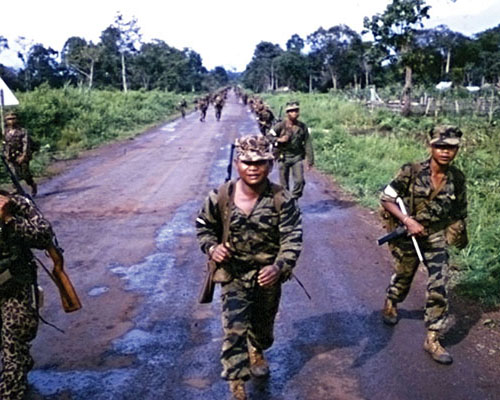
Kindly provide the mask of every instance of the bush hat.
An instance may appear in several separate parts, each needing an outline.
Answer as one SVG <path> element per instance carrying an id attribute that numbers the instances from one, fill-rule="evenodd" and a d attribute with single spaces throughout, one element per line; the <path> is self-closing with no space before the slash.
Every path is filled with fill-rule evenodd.
<path id="1" fill-rule="evenodd" d="M 432 128 L 429 133 L 429 141 L 430 145 L 444 145 L 459 146 L 461 138 L 463 134 L 461 130 L 457 127 L 449 125 L 439 125 Z"/>
<path id="2" fill-rule="evenodd" d="M 237 155 L 237 159 L 241 161 L 249 161 L 249 162 L 266 160 L 270 161 L 275 159 L 271 150 L 271 144 L 268 139 L 263 136 L 251 135 L 246 135 L 242 137 L 235 140 L 235 147 Z"/>

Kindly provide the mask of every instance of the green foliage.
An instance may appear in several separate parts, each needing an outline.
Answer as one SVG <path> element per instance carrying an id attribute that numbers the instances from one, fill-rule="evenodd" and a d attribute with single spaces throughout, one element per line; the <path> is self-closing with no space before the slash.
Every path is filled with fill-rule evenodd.
<path id="1" fill-rule="evenodd" d="M 20 102 L 18 112 L 21 123 L 42 146 L 32 163 L 35 172 L 41 173 L 52 157 L 66 158 L 75 156 L 82 150 L 91 148 L 108 141 L 129 137 L 141 132 L 147 127 L 168 119 L 177 113 L 176 107 L 182 96 L 170 92 L 156 91 L 130 91 L 126 94 L 116 91 L 86 90 L 68 87 L 59 90 L 51 89 L 45 84 L 31 92 L 16 94 Z M 188 102 L 192 103 L 191 97 L 184 95 Z"/>
<path id="2" fill-rule="evenodd" d="M 324 95 L 310 95 L 291 93 L 265 97 L 275 111 L 288 101 L 299 100 L 301 104 L 301 118 L 311 127 L 318 168 L 334 176 L 343 188 L 358 198 L 361 204 L 376 209 L 380 192 L 405 162 L 423 160 L 428 156 L 426 148 L 427 131 L 435 124 L 447 123 L 459 125 L 464 132 L 464 141 L 455 164 L 466 173 L 467 180 L 469 211 L 468 225 L 470 244 L 464 251 L 454 253 L 452 261 L 459 270 L 452 280 L 460 292 L 486 303 L 500 304 L 500 229 L 500 172 L 499 166 L 500 142 L 500 127 L 478 118 L 470 118 L 466 120 L 456 120 L 450 117 L 436 119 L 429 117 L 404 118 L 398 114 L 387 111 L 370 112 L 356 103 L 347 101 L 340 96 Z"/>

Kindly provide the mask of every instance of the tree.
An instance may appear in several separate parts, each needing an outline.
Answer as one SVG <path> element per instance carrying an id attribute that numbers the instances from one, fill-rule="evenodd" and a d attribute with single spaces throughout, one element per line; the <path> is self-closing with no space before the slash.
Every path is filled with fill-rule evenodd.
<path id="1" fill-rule="evenodd" d="M 374 15 L 371 19 L 367 17 L 364 18 L 364 27 L 372 33 L 376 45 L 380 46 L 383 50 L 398 57 L 405 70 L 405 82 L 402 95 L 403 110 L 402 111 L 403 115 L 409 115 L 411 111 L 412 69 L 412 51 L 415 47 L 414 38 L 417 27 L 422 28 L 424 19 L 429 17 L 428 13 L 431 6 L 426 6 L 424 0 L 394 0 L 387 7 L 384 13 Z"/>
<path id="2" fill-rule="evenodd" d="M 275 59 L 284 52 L 279 45 L 264 41 L 257 44 L 253 57 L 250 63 L 248 64 L 243 77 L 243 81 L 246 87 L 250 88 L 254 91 L 259 92 L 268 89 L 272 90 L 278 87 L 278 79 L 276 71 Z"/>
<path id="3" fill-rule="evenodd" d="M 117 42 L 121 60 L 121 71 L 123 92 L 127 92 L 127 82 L 126 61 L 126 57 L 137 52 L 136 46 L 139 46 L 141 41 L 141 36 L 140 29 L 137 24 L 137 20 L 134 16 L 130 21 L 126 21 L 121 13 L 117 13 L 115 18 L 114 25 L 118 32 L 118 42 Z"/>
<path id="4" fill-rule="evenodd" d="M 46 48 L 40 44 L 36 44 L 30 49 L 24 73 L 28 78 L 29 85 L 26 89 L 30 90 L 44 83 L 48 83 L 52 87 L 56 87 L 61 85 L 59 65 L 57 61 L 58 52 L 55 51 L 51 48 Z"/>
<path id="5" fill-rule="evenodd" d="M 102 53 L 102 47 L 95 45 L 91 42 L 87 43 L 83 38 L 75 37 L 71 37 L 66 41 L 61 54 L 62 61 L 69 70 L 87 79 L 88 83 L 88 88 L 91 89 L 93 84 L 95 65 L 98 61 Z"/>
<path id="6" fill-rule="evenodd" d="M 327 30 L 321 27 L 313 33 L 308 36 L 307 41 L 311 46 L 311 52 L 316 61 L 320 63 L 322 67 L 322 76 L 327 77 L 325 81 L 331 80 L 333 89 L 336 90 L 339 85 L 339 81 L 342 77 L 345 83 L 350 80 L 351 72 L 360 73 L 361 59 L 361 54 L 356 54 L 360 52 L 361 40 L 360 36 L 346 25 L 338 25 L 332 27 Z"/>
<path id="7" fill-rule="evenodd" d="M 112 26 L 110 26 L 101 33 L 99 46 L 103 49 L 98 63 L 95 67 L 95 77 L 94 81 L 96 86 L 101 87 L 109 87 L 118 88 L 122 86 L 120 66 L 121 62 L 120 52 L 118 47 L 119 35 L 118 29 Z"/>

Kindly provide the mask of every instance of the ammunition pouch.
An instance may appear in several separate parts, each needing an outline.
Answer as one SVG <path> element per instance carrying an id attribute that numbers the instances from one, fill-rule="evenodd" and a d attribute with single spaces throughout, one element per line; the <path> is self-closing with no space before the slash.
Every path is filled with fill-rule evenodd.
<path id="1" fill-rule="evenodd" d="M 467 234 L 466 225 L 463 220 L 457 220 L 448 226 L 445 231 L 445 235 L 446 241 L 448 245 L 457 247 L 458 249 L 462 249 L 466 247 L 468 243 L 468 238 Z"/>

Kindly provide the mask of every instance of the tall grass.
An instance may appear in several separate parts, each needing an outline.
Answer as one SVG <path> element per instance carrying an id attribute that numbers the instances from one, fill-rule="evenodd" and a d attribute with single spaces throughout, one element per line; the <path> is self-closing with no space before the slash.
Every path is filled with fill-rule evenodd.
<path id="1" fill-rule="evenodd" d="M 500 167 L 500 127 L 478 118 L 458 119 L 442 116 L 437 119 L 426 117 L 403 118 L 397 114 L 382 110 L 371 112 L 355 102 L 349 102 L 344 97 L 327 94 L 292 94 L 267 95 L 265 99 L 276 111 L 289 100 L 298 100 L 301 104 L 301 119 L 309 125 L 312 131 L 318 168 L 334 176 L 343 188 L 358 198 L 361 204 L 373 208 L 377 208 L 380 191 L 396 173 L 401 165 L 410 161 L 424 160 L 428 155 L 425 143 L 426 135 L 432 125 L 442 123 L 459 125 L 464 132 L 464 141 L 455 164 L 466 173 L 469 205 L 468 227 L 470 243 L 466 249 L 460 252 L 454 252 L 452 261 L 459 270 L 453 281 L 460 293 L 490 304 L 500 304 Z"/>

